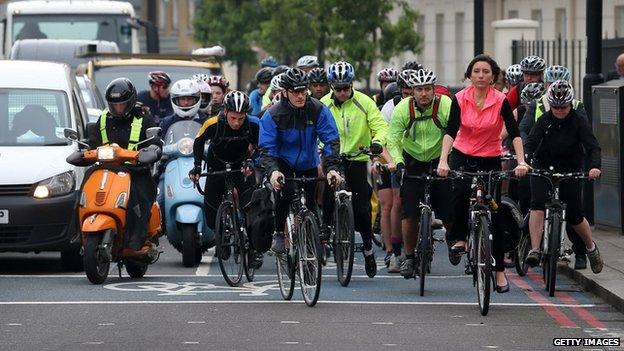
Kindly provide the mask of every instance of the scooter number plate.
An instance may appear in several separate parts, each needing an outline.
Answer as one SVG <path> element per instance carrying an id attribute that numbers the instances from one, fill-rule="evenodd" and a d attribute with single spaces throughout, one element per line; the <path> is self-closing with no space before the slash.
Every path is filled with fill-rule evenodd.
<path id="1" fill-rule="evenodd" d="M 0 208 L 0 224 L 8 224 L 9 222 L 9 210 L 1 210 Z"/>

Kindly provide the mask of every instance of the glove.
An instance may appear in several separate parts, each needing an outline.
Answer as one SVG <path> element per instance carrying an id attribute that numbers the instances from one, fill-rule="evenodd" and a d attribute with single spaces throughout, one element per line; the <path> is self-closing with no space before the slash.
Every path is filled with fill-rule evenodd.
<path id="1" fill-rule="evenodd" d="M 192 181 L 196 182 L 199 181 L 199 177 L 201 173 L 201 166 L 199 165 L 195 165 L 193 169 L 190 171 L 189 172 L 189 177 Z"/>
<path id="2" fill-rule="evenodd" d="M 277 181 L 281 179 L 283 182 L 284 176 L 281 172 L 277 171 L 273 171 L 271 174 L 270 178 L 270 182 L 274 189 L 277 190 L 281 190 L 282 186 L 283 185 L 279 182 Z"/>
<path id="3" fill-rule="evenodd" d="M 334 187 L 338 187 L 342 182 L 343 180 L 339 173 L 338 172 L 334 170 L 330 170 L 327 174 L 327 180 L 329 185 L 333 185 Z"/>
<path id="4" fill-rule="evenodd" d="M 383 151 L 383 146 L 378 143 L 372 143 L 369 149 L 372 154 L 377 155 L 381 154 Z"/>

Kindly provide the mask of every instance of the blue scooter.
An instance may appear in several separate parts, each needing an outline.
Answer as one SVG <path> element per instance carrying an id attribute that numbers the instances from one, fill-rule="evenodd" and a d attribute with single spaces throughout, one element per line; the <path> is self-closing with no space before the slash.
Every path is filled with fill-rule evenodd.
<path id="1" fill-rule="evenodd" d="M 183 255 L 183 266 L 192 267 L 200 263 L 203 252 L 214 246 L 215 240 L 213 231 L 206 226 L 203 207 L 203 196 L 197 192 L 192 181 L 188 177 L 189 171 L 194 167 L 193 147 L 194 139 L 201 126 L 198 122 L 191 120 L 177 121 L 169 128 L 164 137 L 163 155 L 167 158 L 166 168 L 159 184 L 160 191 L 159 198 L 164 204 L 163 218 L 166 223 L 166 235 L 169 241 Z M 205 179 L 201 179 L 204 184 Z"/>

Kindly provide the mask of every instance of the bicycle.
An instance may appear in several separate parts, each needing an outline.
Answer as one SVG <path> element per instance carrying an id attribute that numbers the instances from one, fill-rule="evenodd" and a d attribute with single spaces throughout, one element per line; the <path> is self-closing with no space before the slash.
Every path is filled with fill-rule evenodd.
<path id="1" fill-rule="evenodd" d="M 226 163 L 226 169 L 222 171 L 215 171 L 200 174 L 200 177 L 213 176 L 224 176 L 226 191 L 216 214 L 215 232 L 216 236 L 216 255 L 218 259 L 220 269 L 226 283 L 231 286 L 238 286 L 242 278 L 243 271 L 249 283 L 253 281 L 255 274 L 255 269 L 250 266 L 251 255 L 250 242 L 245 228 L 244 219 L 238 207 L 238 201 L 236 201 L 234 194 L 234 183 L 231 175 L 235 173 L 241 173 L 240 169 L 233 170 L 230 163 Z M 196 182 L 195 186 L 203 196 L 205 191 Z M 244 164 L 245 168 L 249 161 Z"/>
<path id="2" fill-rule="evenodd" d="M 288 182 L 296 182 L 295 195 L 289 206 L 289 213 L 287 218 L 285 236 L 285 244 L 286 252 L 282 254 L 275 254 L 278 282 L 281 294 L 284 300 L 290 300 L 293 295 L 296 275 L 298 276 L 303 297 L 307 306 L 312 307 L 316 305 L 320 294 L 322 273 L 322 266 L 318 252 L 320 248 L 319 233 L 319 223 L 315 214 L 306 207 L 305 191 L 301 188 L 306 184 L 312 182 L 325 181 L 325 177 L 286 177 L 282 179 L 281 184 Z"/>
<path id="3" fill-rule="evenodd" d="M 417 274 L 420 279 L 420 283 L 419 290 L 420 296 L 424 296 L 425 278 L 431 271 L 431 264 L 435 249 L 434 242 L 445 242 L 445 240 L 435 238 L 433 234 L 434 232 L 432 224 L 433 214 L 431 207 L 430 188 L 432 181 L 449 179 L 432 174 L 424 174 L 419 176 L 403 174 L 401 185 L 406 180 L 424 180 L 424 193 L 423 199 L 419 205 L 420 211 L 419 232 L 416 250 L 415 259 L 417 266 Z"/>
<path id="4" fill-rule="evenodd" d="M 473 286 L 477 286 L 478 300 L 481 315 L 486 316 L 489 310 L 491 287 L 490 283 L 494 280 L 492 269 L 495 263 L 492 253 L 492 244 L 493 238 L 491 228 L 491 213 L 499 208 L 493 195 L 496 184 L 507 177 L 512 171 L 469 172 L 461 171 L 450 171 L 450 174 L 458 178 L 467 178 L 472 180 L 472 194 L 470 199 L 469 218 L 469 233 L 467 247 L 466 273 L 473 275 Z"/>
<path id="5" fill-rule="evenodd" d="M 565 226 L 566 204 L 562 203 L 559 198 L 560 185 L 562 181 L 577 179 L 587 179 L 589 174 L 582 172 L 559 173 L 548 170 L 534 169 L 527 174 L 547 179 L 551 186 L 551 194 L 545 205 L 544 230 L 541 242 L 542 250 L 543 254 L 541 258 L 542 270 L 542 274 L 545 285 L 545 290 L 549 292 L 550 297 L 554 296 L 555 291 L 557 268 L 557 263 L 560 258 L 564 257 L 565 253 L 562 236 Z"/>

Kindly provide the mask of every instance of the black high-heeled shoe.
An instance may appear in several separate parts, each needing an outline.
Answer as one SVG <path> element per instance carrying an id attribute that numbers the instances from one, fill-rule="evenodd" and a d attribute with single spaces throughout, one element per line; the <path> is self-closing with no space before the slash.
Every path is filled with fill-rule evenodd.
<path id="1" fill-rule="evenodd" d="M 500 286 L 496 283 L 495 275 L 494 273 L 494 278 L 495 284 L 494 282 L 495 287 L 495 291 L 498 293 L 505 293 L 510 291 L 510 287 L 509 282 L 505 274 L 504 274 L 507 281 L 506 285 Z"/>

